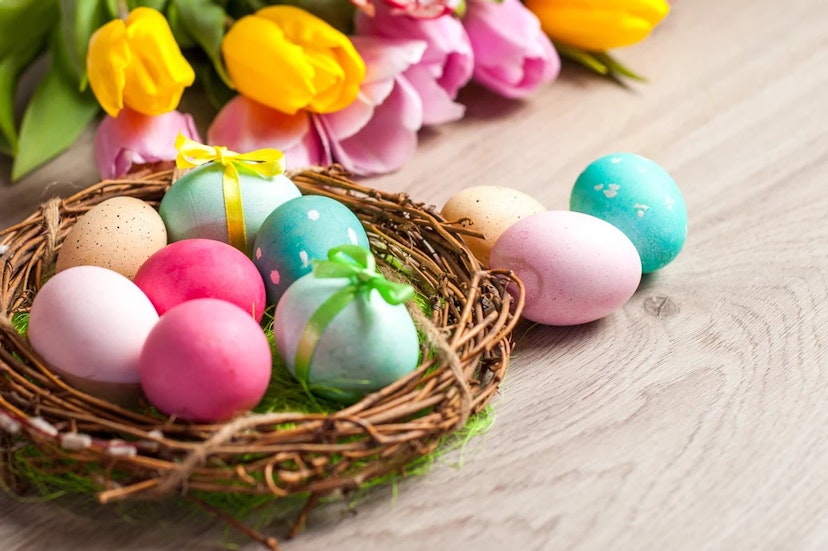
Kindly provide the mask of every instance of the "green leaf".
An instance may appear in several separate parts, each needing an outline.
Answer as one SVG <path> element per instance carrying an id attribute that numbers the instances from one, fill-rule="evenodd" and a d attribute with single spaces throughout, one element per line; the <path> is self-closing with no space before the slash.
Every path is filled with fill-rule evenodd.
<path id="1" fill-rule="evenodd" d="M 620 84 L 624 84 L 623 77 L 646 82 L 646 78 L 634 72 L 630 69 L 622 64 L 606 52 L 595 52 L 587 51 L 577 47 L 557 42 L 553 43 L 561 57 L 577 63 L 598 74 L 606 77 Z"/>
<path id="2" fill-rule="evenodd" d="M 188 34 L 196 41 L 207 54 L 211 61 L 217 74 L 228 87 L 232 87 L 232 82 L 223 63 L 221 52 L 221 45 L 225 32 L 225 25 L 228 19 L 227 13 L 221 6 L 211 0 L 176 0 L 174 5 L 178 12 L 177 16 L 182 26 L 186 29 Z"/>
<path id="3" fill-rule="evenodd" d="M 120 0 L 104 0 L 108 16 L 112 19 L 122 16 L 120 12 L 122 1 Z M 123 5 L 124 9 L 126 9 L 126 5 L 124 2 Z"/>
<path id="4" fill-rule="evenodd" d="M 21 125 L 17 152 L 12 169 L 12 181 L 16 181 L 34 169 L 67 149 L 79 136 L 100 110 L 98 103 L 90 90 L 80 91 L 72 74 L 67 68 L 67 54 L 59 33 L 54 33 L 51 40 L 52 54 L 49 68 L 36 89 L 24 113 Z"/>
<path id="5" fill-rule="evenodd" d="M 130 11 L 138 7 L 147 7 L 152 8 L 158 11 L 163 12 L 167 4 L 167 0 L 128 0 L 127 4 Z"/>
<path id="6" fill-rule="evenodd" d="M 209 102 L 218 111 L 237 94 L 226 85 L 216 72 L 212 64 L 207 60 L 203 58 L 202 60 L 192 59 L 191 63 L 195 72 L 197 77 L 197 81 L 201 86 Z"/>
<path id="7" fill-rule="evenodd" d="M 3 154 L 11 156 L 13 153 L 11 144 L 7 141 L 6 137 L 2 134 L 0 134 L 0 154 Z"/>
<path id="8" fill-rule="evenodd" d="M 14 155 L 17 149 L 17 132 L 15 118 L 15 97 L 19 78 L 23 71 L 41 52 L 43 44 L 31 42 L 0 59 L 0 135 L 9 150 L 9 154 Z"/>
<path id="9" fill-rule="evenodd" d="M 609 70 L 610 73 L 612 73 L 636 80 L 642 81 L 646 81 L 646 78 L 634 72 L 614 58 L 607 52 L 599 52 L 594 54 L 595 58 L 605 65 Z"/>
<path id="10" fill-rule="evenodd" d="M 0 59 L 4 58 L 16 51 L 24 50 L 28 51 L 32 49 L 32 44 L 42 44 L 52 27 L 57 23 L 59 12 L 56 0 L 1 0 L 0 5 Z"/>
<path id="11" fill-rule="evenodd" d="M 65 41 L 67 56 L 81 90 L 85 89 L 87 84 L 86 65 L 86 60 L 89 40 L 93 33 L 110 19 L 107 8 L 106 0 L 61 0 L 61 23 L 62 39 Z"/>
<path id="12" fill-rule="evenodd" d="M 17 64 L 12 57 L 7 57 L 0 60 L 0 135 L 8 151 L 3 152 L 13 155 L 17 148 L 17 134 L 15 122 L 14 104 L 16 87 L 18 79 L 18 69 Z"/>
<path id="13" fill-rule="evenodd" d="M 177 2 L 174 1 L 167 7 L 166 18 L 173 34 L 174 39 L 181 49 L 195 48 L 199 45 L 189 32 L 181 17 Z"/>

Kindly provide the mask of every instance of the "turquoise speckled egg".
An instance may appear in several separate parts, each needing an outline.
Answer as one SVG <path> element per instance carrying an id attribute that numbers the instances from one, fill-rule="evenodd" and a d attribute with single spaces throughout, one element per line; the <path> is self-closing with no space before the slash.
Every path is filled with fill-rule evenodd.
<path id="1" fill-rule="evenodd" d="M 578 177 L 573 187 L 570 199 L 571 210 L 589 214 L 609 222 L 625 233 L 634 244 L 640 255 L 643 273 L 649 273 L 664 267 L 678 255 L 686 239 L 688 218 L 685 203 L 678 187 L 670 175 L 657 163 L 639 155 L 628 153 L 616 153 L 601 157 L 591 163 Z"/>
<path id="2" fill-rule="evenodd" d="M 309 363 L 306 382 L 313 393 L 342 402 L 354 402 L 368 393 L 378 390 L 412 372 L 419 364 L 419 340 L 416 328 L 405 304 L 391 305 L 384 300 L 375 289 L 366 293 L 360 293 L 332 319 L 319 337 Z M 299 340 L 310 318 L 329 297 L 350 283 L 349 278 L 318 278 L 312 273 L 299 279 L 288 288 L 275 310 L 273 326 L 277 351 L 290 372 L 295 376 L 296 356 Z"/>
<path id="3" fill-rule="evenodd" d="M 210 163 L 188 171 L 171 186 L 162 199 L 159 208 L 159 213 L 165 224 L 171 242 L 194 238 L 211 239 L 229 243 L 223 188 L 223 165 L 215 163 Z M 269 178 L 260 176 L 240 166 L 238 170 L 245 229 L 248 247 L 245 253 L 250 254 L 255 237 L 264 220 L 276 207 L 289 200 L 301 196 L 300 191 L 290 179 L 282 174 Z"/>
<path id="4" fill-rule="evenodd" d="M 359 219 L 343 204 L 329 197 L 308 195 L 292 199 L 275 209 L 264 221 L 254 242 L 253 260 L 265 282 L 268 303 L 276 304 L 284 292 L 293 282 L 312 271 L 312 259 L 326 259 L 329 249 L 346 244 L 358 245 L 369 248 L 367 235 Z"/>

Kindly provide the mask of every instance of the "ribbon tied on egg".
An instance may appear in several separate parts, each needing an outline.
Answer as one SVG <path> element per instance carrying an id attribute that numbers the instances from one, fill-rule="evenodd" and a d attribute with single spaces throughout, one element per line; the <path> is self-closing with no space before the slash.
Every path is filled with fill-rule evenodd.
<path id="1" fill-rule="evenodd" d="M 223 165 L 223 193 L 229 244 L 243 251 L 247 251 L 247 240 L 239 176 L 239 167 L 249 170 L 262 177 L 271 178 L 285 171 L 284 153 L 276 149 L 268 148 L 260 149 L 245 153 L 238 153 L 230 150 L 223 146 L 212 146 L 199 143 L 179 133 L 175 143 L 178 153 L 175 165 L 180 169 L 190 169 L 212 162 Z"/>
<path id="2" fill-rule="evenodd" d="M 332 320 L 359 295 L 369 296 L 372 290 L 376 290 L 383 300 L 392 305 L 402 304 L 413 297 L 415 293 L 413 286 L 390 281 L 377 271 L 375 258 L 369 250 L 358 245 L 342 245 L 328 250 L 328 260 L 313 260 L 313 275 L 317 278 L 348 278 L 350 282 L 325 300 L 309 319 L 300 336 L 295 357 L 295 376 L 303 384 L 307 384 L 311 360 L 320 338 Z"/>

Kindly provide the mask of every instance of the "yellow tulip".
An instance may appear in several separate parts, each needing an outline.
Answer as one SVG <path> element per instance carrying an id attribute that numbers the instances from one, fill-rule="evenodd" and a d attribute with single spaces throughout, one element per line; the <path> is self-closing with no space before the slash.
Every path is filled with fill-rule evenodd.
<path id="1" fill-rule="evenodd" d="M 666 0 L 526 0 L 526 6 L 539 18 L 543 29 L 553 40 L 590 51 L 602 52 L 614 48 L 631 45 L 646 38 L 655 26 L 669 13 L 670 5 Z"/>
<path id="2" fill-rule="evenodd" d="M 87 71 L 90 85 L 99 103 L 110 116 L 115 117 L 125 106 L 147 115 L 159 115 L 176 109 L 185 88 L 195 81 L 194 71 L 182 54 L 163 15 L 152 8 L 140 7 L 131 11 L 126 20 L 114 19 L 96 30 L 90 39 L 87 58 Z"/>
<path id="3" fill-rule="evenodd" d="M 277 5 L 262 9 L 237 21 L 226 34 L 222 44 L 222 51 L 228 72 L 235 87 L 242 95 L 287 114 L 293 114 L 303 109 L 319 113 L 335 112 L 351 104 L 359 93 L 359 86 L 365 75 L 365 64 L 348 37 L 321 19 L 299 8 L 286 5 Z"/>

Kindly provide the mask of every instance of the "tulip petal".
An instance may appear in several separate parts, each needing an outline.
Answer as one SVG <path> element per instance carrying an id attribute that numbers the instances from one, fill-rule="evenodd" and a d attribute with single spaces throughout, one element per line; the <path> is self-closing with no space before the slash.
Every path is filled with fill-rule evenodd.
<path id="1" fill-rule="evenodd" d="M 332 162 L 329 152 L 308 112 L 300 111 L 292 116 L 270 108 L 239 94 L 225 105 L 213 120 L 208 130 L 208 143 L 225 146 L 232 150 L 241 152 L 264 148 L 275 148 L 284 152 L 286 165 L 291 168 L 328 164 Z"/>
<path id="2" fill-rule="evenodd" d="M 436 125 L 459 120 L 465 115 L 465 105 L 454 102 L 452 97 L 435 79 L 431 71 L 433 67 L 417 65 L 410 68 L 404 75 L 416 90 L 423 103 L 424 114 L 423 119 L 423 125 Z"/>
<path id="3" fill-rule="evenodd" d="M 404 77 L 396 79 L 394 89 L 382 105 L 376 107 L 372 118 L 357 134 L 340 140 L 330 125 L 326 124 L 324 128 L 329 137 L 334 158 L 348 170 L 356 174 L 365 175 L 387 173 L 398 169 L 413 156 L 417 146 L 417 131 L 422 125 L 422 105 L 418 93 Z M 321 120 L 326 123 L 330 120 L 330 116 L 322 116 Z"/>
<path id="4" fill-rule="evenodd" d="M 633 44 L 646 38 L 655 26 L 669 13 L 670 5 L 666 0 L 554 0 L 526 0 L 525 5 L 537 15 L 545 32 L 555 40 L 590 51 L 604 51 Z"/>
<path id="5" fill-rule="evenodd" d="M 126 108 L 119 113 L 117 118 L 105 117 L 98 127 L 94 142 L 95 158 L 101 178 L 105 179 L 121 177 L 129 172 L 134 164 L 140 164 L 174 160 L 178 154 L 175 145 L 176 136 L 180 133 L 189 138 L 200 141 L 200 136 L 191 115 L 173 111 L 156 116 L 148 116 Z"/>
<path id="6" fill-rule="evenodd" d="M 353 102 L 359 93 L 359 87 L 365 76 L 365 65 L 348 37 L 321 19 L 299 8 L 286 5 L 277 5 L 264 8 L 236 22 L 225 36 L 222 46 L 225 63 L 236 88 L 243 94 L 267 106 L 292 115 L 303 109 L 319 113 L 328 113 L 340 110 Z"/>
<path id="7" fill-rule="evenodd" d="M 307 62 L 302 48 L 286 40 L 283 31 L 272 22 L 262 17 L 246 16 L 236 22 L 227 33 L 222 44 L 222 50 L 229 74 L 237 90 L 244 95 L 274 109 L 293 115 L 307 105 L 315 92 L 313 84 L 314 70 Z"/>
<path id="8" fill-rule="evenodd" d="M 366 65 L 365 84 L 393 78 L 406 70 L 411 66 L 421 61 L 428 44 L 422 40 L 380 37 L 376 36 L 355 36 L 350 38 Z"/>
<path id="9" fill-rule="evenodd" d="M 185 87 L 192 85 L 195 79 L 194 71 L 183 56 L 163 15 L 154 9 L 138 7 L 130 12 L 126 24 L 128 46 L 133 53 L 132 59 L 126 70 L 126 84 L 124 90 L 124 103 L 133 109 L 148 115 L 158 115 L 175 109 L 179 103 Z"/>
<path id="10" fill-rule="evenodd" d="M 125 73 L 132 57 L 126 41 L 126 26 L 122 20 L 116 19 L 100 27 L 90 38 L 87 57 L 87 71 L 90 86 L 99 103 L 110 116 L 116 117 L 124 106 L 123 93 L 126 81 Z"/>

